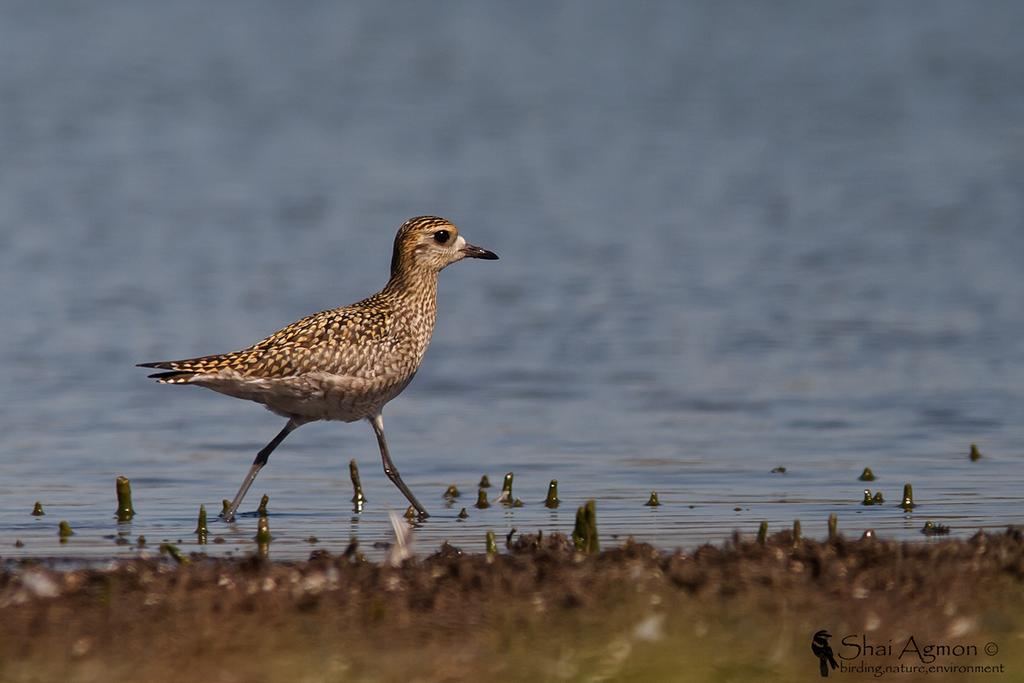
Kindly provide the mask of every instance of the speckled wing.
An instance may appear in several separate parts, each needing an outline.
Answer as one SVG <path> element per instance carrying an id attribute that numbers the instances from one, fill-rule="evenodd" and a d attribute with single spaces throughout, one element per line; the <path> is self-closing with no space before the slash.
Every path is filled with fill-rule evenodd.
<path id="1" fill-rule="evenodd" d="M 201 376 L 231 375 L 255 379 L 276 379 L 299 376 L 313 371 L 358 377 L 365 375 L 377 356 L 373 349 L 388 346 L 391 323 L 389 308 L 375 296 L 351 306 L 318 312 L 289 325 L 247 349 L 230 353 L 172 361 L 144 363 L 139 366 L 169 371 L 149 375 L 161 383 L 176 384 L 188 383 Z"/>

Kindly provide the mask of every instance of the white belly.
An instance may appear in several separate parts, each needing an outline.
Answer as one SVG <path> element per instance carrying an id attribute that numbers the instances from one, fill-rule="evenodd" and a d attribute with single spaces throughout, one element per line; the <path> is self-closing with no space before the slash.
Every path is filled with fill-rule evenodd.
<path id="1" fill-rule="evenodd" d="M 264 404 L 271 411 L 284 417 L 305 419 L 303 421 L 329 420 L 351 422 L 373 416 L 389 401 L 399 394 L 411 380 L 414 373 L 401 377 L 365 379 L 322 373 L 311 373 L 294 377 L 268 379 L 247 377 L 234 373 L 223 373 L 215 376 L 197 376 L 190 383 L 206 387 L 223 394 Z"/>

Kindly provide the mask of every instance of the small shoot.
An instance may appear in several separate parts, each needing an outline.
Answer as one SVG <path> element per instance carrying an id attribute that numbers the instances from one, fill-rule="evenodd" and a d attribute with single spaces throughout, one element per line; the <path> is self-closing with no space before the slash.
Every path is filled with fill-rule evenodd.
<path id="1" fill-rule="evenodd" d="M 269 527 L 269 521 L 267 516 L 260 516 L 258 523 L 257 532 L 255 536 L 255 541 L 260 545 L 269 544 L 272 539 L 272 536 Z"/>
<path id="2" fill-rule="evenodd" d="M 169 556 L 179 565 L 184 565 L 189 564 L 189 560 L 181 552 L 177 546 L 169 543 L 162 543 L 159 547 L 160 554 L 165 554 Z"/>
<path id="3" fill-rule="evenodd" d="M 350 459 L 349 468 L 350 477 L 353 487 L 354 494 L 350 501 L 354 504 L 354 511 L 359 512 L 366 503 L 366 498 L 363 492 L 357 463 L 355 459 Z"/>
<path id="4" fill-rule="evenodd" d="M 197 535 L 198 543 L 201 544 L 206 544 L 209 532 L 207 521 L 207 513 L 205 507 L 205 505 L 201 504 L 199 510 L 197 523 L 197 527 L 194 533 Z"/>
<path id="5" fill-rule="evenodd" d="M 645 505 L 649 507 L 657 507 L 661 505 L 657 491 L 652 491 L 648 500 Z"/>
<path id="6" fill-rule="evenodd" d="M 945 535 L 950 533 L 950 529 L 948 526 L 937 524 L 930 520 L 925 522 L 925 523 L 921 531 L 921 533 L 927 536 Z"/>
<path id="7" fill-rule="evenodd" d="M 508 472 L 504 477 L 501 492 L 496 502 L 499 502 L 506 506 L 514 506 L 514 500 L 512 491 L 513 477 L 513 472 Z"/>
<path id="8" fill-rule="evenodd" d="M 558 496 L 558 481 L 554 479 L 550 481 L 544 505 L 550 509 L 554 509 L 558 507 L 561 501 Z"/>
<path id="9" fill-rule="evenodd" d="M 870 467 L 865 467 L 862 472 L 858 478 L 859 481 L 874 481 L 876 478 L 873 472 Z"/>
<path id="10" fill-rule="evenodd" d="M 33 508 L 32 513 L 31 511 L 32 516 L 44 516 L 45 514 L 43 507 L 40 501 L 36 501 Z"/>
<path id="11" fill-rule="evenodd" d="M 915 505 L 913 498 L 913 492 L 912 485 L 907 482 L 904 486 L 902 499 L 900 506 L 904 511 L 908 512 L 917 506 Z"/>
<path id="12" fill-rule="evenodd" d="M 130 480 L 126 477 L 120 474 L 116 479 L 117 510 L 116 508 L 115 515 L 119 522 L 125 522 L 129 521 L 134 517 L 135 513 L 132 502 Z"/>
<path id="13" fill-rule="evenodd" d="M 592 498 L 577 510 L 575 525 L 572 535 L 573 542 L 577 550 L 588 553 L 599 553 L 599 543 L 596 519 L 596 503 Z"/>
<path id="14" fill-rule="evenodd" d="M 498 552 L 495 535 L 493 531 L 487 531 L 485 536 L 486 550 L 487 555 L 494 555 Z"/>

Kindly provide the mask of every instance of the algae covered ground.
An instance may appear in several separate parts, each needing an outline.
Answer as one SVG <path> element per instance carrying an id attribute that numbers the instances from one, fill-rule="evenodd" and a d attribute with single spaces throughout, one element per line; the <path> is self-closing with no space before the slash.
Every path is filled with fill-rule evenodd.
<path id="1" fill-rule="evenodd" d="M 833 680 L 1020 680 L 1024 675 L 1024 618 L 1020 617 L 1024 584 L 1024 536 L 1013 528 L 1004 533 L 906 543 L 837 537 L 827 543 L 795 538 L 787 531 L 760 541 L 737 536 L 724 543 L 670 554 L 636 542 L 595 553 L 580 553 L 565 536 L 520 536 L 493 554 L 466 554 L 449 545 L 394 566 L 366 561 L 354 546 L 338 556 L 318 550 L 305 562 L 271 562 L 256 555 L 244 559 L 162 558 L 119 560 L 101 566 L 69 567 L 29 561 L 7 562 L 0 576 L 0 681 L 399 681 L 520 680 L 698 681 L 819 680 L 823 661 Z M 822 645 L 831 650 L 834 670 Z"/>

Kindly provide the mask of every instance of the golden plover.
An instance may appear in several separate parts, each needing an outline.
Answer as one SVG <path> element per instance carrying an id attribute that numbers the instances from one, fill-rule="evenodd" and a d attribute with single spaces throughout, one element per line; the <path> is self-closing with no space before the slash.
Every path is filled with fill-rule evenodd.
<path id="1" fill-rule="evenodd" d="M 437 278 L 441 269 L 464 258 L 497 259 L 496 253 L 468 244 L 451 222 L 439 217 L 423 216 L 410 219 L 399 228 L 394 243 L 390 279 L 381 291 L 352 305 L 311 314 L 246 349 L 231 353 L 174 361 L 144 363 L 139 366 L 167 370 L 149 376 L 164 384 L 189 384 L 205 387 L 230 396 L 255 401 L 288 420 L 284 427 L 257 455 L 238 492 L 223 517 L 230 522 L 251 485 L 275 448 L 297 427 L 316 420 L 370 421 L 376 435 L 385 472 L 423 518 L 428 514 L 402 480 L 390 456 L 383 429 L 382 408 L 408 385 L 417 371 L 429 343 L 435 323 Z"/>

